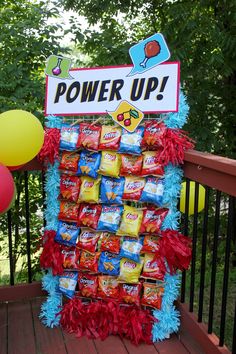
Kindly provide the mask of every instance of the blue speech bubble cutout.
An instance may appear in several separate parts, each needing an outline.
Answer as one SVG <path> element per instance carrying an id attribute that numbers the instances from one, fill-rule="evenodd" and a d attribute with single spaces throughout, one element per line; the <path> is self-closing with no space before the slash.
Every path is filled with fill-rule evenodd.
<path id="1" fill-rule="evenodd" d="M 140 73 L 142 73 L 158 65 L 163 62 L 164 62 L 170 58 L 170 52 L 167 45 L 163 35 L 160 33 L 156 33 L 148 38 L 136 44 L 129 49 L 129 53 L 134 66 L 131 71 L 127 76 L 131 76 Z"/>

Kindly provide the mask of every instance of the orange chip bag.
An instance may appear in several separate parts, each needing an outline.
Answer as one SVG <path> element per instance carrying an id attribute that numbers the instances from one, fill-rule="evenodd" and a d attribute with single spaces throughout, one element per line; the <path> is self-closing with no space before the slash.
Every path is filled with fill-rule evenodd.
<path id="1" fill-rule="evenodd" d="M 138 201 L 139 201 L 143 190 L 145 186 L 145 179 L 141 177 L 130 176 L 126 176 L 125 179 L 124 192 L 122 198 L 123 200 Z"/>
<path id="2" fill-rule="evenodd" d="M 99 251 L 93 254 L 82 250 L 80 258 L 80 262 L 79 266 L 80 270 L 85 270 L 97 273 L 98 271 L 98 262 L 100 255 Z"/>
<path id="3" fill-rule="evenodd" d="M 115 126 L 111 126 L 103 125 L 102 128 L 101 135 L 100 139 L 99 150 L 118 150 L 120 142 L 122 130 L 120 127 Z"/>
<path id="4" fill-rule="evenodd" d="M 121 165 L 120 174 L 121 176 L 134 175 L 140 175 L 142 167 L 142 162 L 143 158 L 141 154 L 141 156 L 123 155 L 122 153 L 121 158 Z"/>
<path id="5" fill-rule="evenodd" d="M 78 200 L 79 202 L 98 203 L 99 199 L 99 193 L 100 183 L 100 179 L 94 179 L 90 177 L 84 176 L 82 177 L 81 178 L 81 186 Z"/>
<path id="6" fill-rule="evenodd" d="M 102 151 L 101 161 L 100 165 L 99 170 L 98 172 L 103 175 L 108 176 L 115 177 L 119 177 L 120 167 L 121 163 L 121 159 L 120 155 L 115 152 L 109 151 Z"/>
<path id="7" fill-rule="evenodd" d="M 77 221 L 79 212 L 79 205 L 75 203 L 65 201 L 61 201 L 60 204 L 60 211 L 58 217 L 59 220 L 63 220 L 68 221 L 66 220 L 73 221 Z"/>
<path id="8" fill-rule="evenodd" d="M 118 236 L 104 232 L 102 236 L 102 239 L 100 249 L 102 251 L 107 251 L 112 253 L 119 254 L 120 250 L 120 248 L 121 238 Z"/>
<path id="9" fill-rule="evenodd" d="M 159 249 L 159 240 L 157 236 L 150 235 L 146 235 L 144 238 L 143 245 L 141 251 L 141 253 L 156 253 Z"/>
<path id="10" fill-rule="evenodd" d="M 76 174 L 78 169 L 79 155 L 78 153 L 64 152 L 63 151 L 59 167 L 59 169 L 68 172 L 72 172 L 70 173 Z"/>
<path id="11" fill-rule="evenodd" d="M 92 298 L 96 297 L 97 293 L 98 283 L 98 279 L 96 275 L 87 274 L 83 273 L 85 274 L 79 274 L 78 283 L 79 289 L 81 296 L 88 297 L 92 297 Z"/>
<path id="12" fill-rule="evenodd" d="M 158 265 L 159 263 L 158 258 L 153 254 L 145 254 L 144 261 L 144 265 L 142 275 L 143 278 L 156 279 L 164 281 L 164 273 L 160 271 L 160 269 Z"/>
<path id="13" fill-rule="evenodd" d="M 156 209 L 154 208 L 150 209 L 152 208 L 144 210 L 143 214 L 143 218 L 140 230 L 141 235 L 142 234 L 158 234 L 160 231 L 162 223 L 163 223 L 164 219 L 168 212 L 167 208 Z"/>
<path id="14" fill-rule="evenodd" d="M 162 145 L 162 138 L 165 133 L 167 128 L 166 127 L 164 123 L 158 123 L 160 122 L 153 120 L 151 120 L 146 122 L 145 127 L 143 139 L 141 145 L 143 149 L 154 150 L 161 147 Z"/>
<path id="15" fill-rule="evenodd" d="M 96 250 L 97 244 L 99 239 L 101 235 L 99 232 L 92 231 L 88 229 L 82 229 L 81 233 L 80 234 L 78 243 L 78 247 L 89 252 L 94 253 Z"/>
<path id="16" fill-rule="evenodd" d="M 92 125 L 91 123 L 81 123 L 80 126 L 80 130 L 78 139 L 76 147 L 79 148 L 84 148 L 97 151 L 98 149 L 101 131 L 101 127 L 96 125 Z"/>
<path id="17" fill-rule="evenodd" d="M 140 263 L 137 263 L 128 259 L 124 258 L 121 259 L 120 264 L 120 274 L 118 278 L 118 280 L 121 282 L 132 283 L 138 283 L 140 275 L 142 270 L 143 264 L 143 259 L 141 256 L 140 261 Z"/>
<path id="18" fill-rule="evenodd" d="M 111 276 L 98 276 L 98 297 L 103 298 L 108 298 L 119 299 L 119 285 L 117 279 L 117 277 Z"/>
<path id="19" fill-rule="evenodd" d="M 103 206 L 99 205 L 81 204 L 79 211 L 78 221 L 78 225 L 82 227 L 84 226 L 89 227 L 93 229 L 97 229 L 98 223 L 99 218 L 101 213 L 102 207 Z"/>
<path id="20" fill-rule="evenodd" d="M 122 217 L 120 226 L 117 232 L 117 235 L 134 237 L 138 237 L 139 232 L 143 216 L 143 211 L 126 205 L 124 207 L 124 211 Z"/>
<path id="21" fill-rule="evenodd" d="M 77 249 L 64 249 L 62 250 L 63 260 L 63 268 L 67 269 L 68 270 L 78 270 L 79 262 L 80 251 Z"/>
<path id="22" fill-rule="evenodd" d="M 79 177 L 74 176 L 62 175 L 60 181 L 60 192 L 59 199 L 65 199 L 72 202 L 77 202 L 80 189 L 81 181 Z"/>
<path id="23" fill-rule="evenodd" d="M 131 284 L 121 283 L 120 286 L 120 298 L 121 302 L 124 302 L 130 304 L 135 304 L 138 306 L 140 306 L 140 300 L 142 285 L 141 283 L 135 284 Z"/>
<path id="24" fill-rule="evenodd" d="M 143 285 L 144 291 L 143 296 L 141 300 L 141 305 L 146 306 L 152 307 L 156 309 L 161 309 L 162 300 L 162 296 L 164 292 L 163 282 L 162 284 L 161 282 L 157 284 L 149 283 L 144 283 Z"/>
<path id="25" fill-rule="evenodd" d="M 149 176 L 147 175 L 156 176 L 163 176 L 164 174 L 164 170 L 162 166 L 158 161 L 158 157 L 159 153 L 158 151 L 147 151 L 143 152 L 143 162 L 141 174 L 143 176 Z"/>

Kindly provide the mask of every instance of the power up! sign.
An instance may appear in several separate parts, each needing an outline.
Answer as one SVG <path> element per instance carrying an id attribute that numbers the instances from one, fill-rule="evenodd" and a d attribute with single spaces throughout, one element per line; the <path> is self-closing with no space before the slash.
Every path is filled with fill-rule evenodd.
<path id="1" fill-rule="evenodd" d="M 130 72 L 132 65 L 119 66 L 113 67 L 105 67 L 74 69 L 69 71 L 71 79 L 64 79 L 48 76 L 46 81 L 45 115 L 61 115 L 65 116 L 80 115 L 88 115 L 105 114 L 109 111 L 115 111 L 120 102 L 127 101 L 145 113 L 168 112 L 174 112 L 178 111 L 178 104 L 180 71 L 178 62 L 165 62 L 143 73 L 132 76 L 127 76 Z"/>

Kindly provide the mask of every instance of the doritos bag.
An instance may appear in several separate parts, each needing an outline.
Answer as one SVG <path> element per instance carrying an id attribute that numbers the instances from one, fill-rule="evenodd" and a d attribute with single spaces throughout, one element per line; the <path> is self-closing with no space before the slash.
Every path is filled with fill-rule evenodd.
<path id="1" fill-rule="evenodd" d="M 129 304 L 134 304 L 138 306 L 140 306 L 140 301 L 142 285 L 141 283 L 135 284 L 131 284 L 121 283 L 120 286 L 120 301 Z"/>
<path id="2" fill-rule="evenodd" d="M 121 162 L 120 175 L 123 176 L 130 176 L 128 175 L 136 176 L 141 174 L 142 165 L 143 157 L 141 154 L 140 156 L 124 155 L 122 153 L 121 158 Z"/>
<path id="3" fill-rule="evenodd" d="M 75 222 L 73 223 L 72 221 L 71 223 L 63 221 L 59 221 L 59 223 L 57 231 L 55 238 L 55 241 L 66 246 L 73 247 L 71 246 L 75 247 L 80 230 Z"/>
<path id="4" fill-rule="evenodd" d="M 101 154 L 99 153 L 94 152 L 94 153 L 87 151 L 82 151 L 80 154 L 80 159 L 78 165 L 78 174 L 81 175 L 85 175 L 89 176 L 93 178 L 97 178 L 98 177 L 98 173 L 97 172 L 100 165 L 101 158 Z"/>
<path id="5" fill-rule="evenodd" d="M 85 270 L 96 273 L 98 272 L 98 262 L 100 255 L 99 251 L 93 254 L 82 250 L 81 253 L 79 267 L 81 270 Z"/>
<path id="6" fill-rule="evenodd" d="M 122 204 L 122 198 L 124 189 L 124 185 L 125 181 L 123 177 L 119 178 L 114 178 L 102 176 L 101 183 L 101 191 L 100 195 L 101 201 L 102 203 L 113 204 Z"/>
<path id="7" fill-rule="evenodd" d="M 83 273 L 84 274 L 79 274 L 78 284 L 80 293 L 82 297 L 88 297 L 95 298 L 97 294 L 98 282 L 98 277 L 95 275 L 94 275 Z"/>
<path id="8" fill-rule="evenodd" d="M 145 186 L 145 179 L 141 177 L 130 176 L 126 176 L 125 179 L 124 191 L 122 199 L 125 200 L 135 201 L 139 201 L 143 190 Z"/>
<path id="9" fill-rule="evenodd" d="M 102 151 L 101 163 L 100 164 L 99 170 L 98 172 L 104 176 L 119 177 L 120 167 L 121 163 L 121 159 L 120 155 L 115 152 L 109 151 Z"/>
<path id="10" fill-rule="evenodd" d="M 143 211 L 143 218 L 140 230 L 141 235 L 142 234 L 158 234 L 160 231 L 162 223 L 163 223 L 164 219 L 168 212 L 168 209 L 166 208 L 157 209 L 153 208 L 148 208 Z"/>
<path id="11" fill-rule="evenodd" d="M 102 126 L 101 136 L 100 139 L 99 150 L 118 150 L 120 142 L 122 129 L 120 127 L 114 126 L 109 126 L 103 125 L 105 126 Z"/>
<path id="12" fill-rule="evenodd" d="M 61 175 L 60 182 L 60 192 L 59 199 L 65 199 L 72 202 L 77 202 L 80 190 L 81 181 L 80 178 L 75 176 Z"/>
<path id="13" fill-rule="evenodd" d="M 103 207 L 102 205 L 102 211 L 99 220 L 97 229 L 101 231 L 105 231 L 113 233 L 116 233 L 119 227 L 120 222 L 122 213 L 124 209 L 123 206 L 108 206 L 104 205 Z"/>
<path id="14" fill-rule="evenodd" d="M 79 158 L 80 158 L 79 154 L 77 153 L 63 152 L 62 155 L 59 167 L 60 170 L 63 170 L 63 172 L 69 174 L 77 174 Z"/>
<path id="15" fill-rule="evenodd" d="M 101 205 L 81 204 L 80 206 L 78 220 L 78 225 L 82 227 L 89 227 L 96 230 L 97 228 L 98 222 L 101 212 L 102 208 Z"/>
<path id="16" fill-rule="evenodd" d="M 81 177 L 81 185 L 80 192 L 78 200 L 80 202 L 94 203 L 98 203 L 99 199 L 100 179 L 94 179 L 90 177 Z"/>
<path id="17" fill-rule="evenodd" d="M 63 123 L 61 129 L 60 143 L 59 147 L 61 151 L 62 150 L 72 151 L 76 150 L 76 144 L 78 139 L 79 133 L 79 127 L 78 125 L 70 126 L 69 124 L 65 123 Z"/>
<path id="18" fill-rule="evenodd" d="M 140 263 L 137 263 L 128 259 L 124 258 L 122 258 L 120 262 L 120 274 L 118 278 L 118 281 L 122 282 L 131 283 L 138 283 L 139 281 L 140 274 L 142 270 L 143 264 L 143 258 L 141 258 Z"/>
<path id="19" fill-rule="evenodd" d="M 121 238 L 118 236 L 104 232 L 103 232 L 101 240 L 100 251 L 107 251 L 112 253 L 119 254 L 120 250 L 120 248 Z"/>
<path id="20" fill-rule="evenodd" d="M 122 258 L 126 258 L 138 263 L 140 262 L 140 252 L 142 248 L 142 239 L 137 240 L 129 239 L 125 239 L 122 244 L 120 255 Z"/>
<path id="21" fill-rule="evenodd" d="M 143 268 L 142 277 L 145 278 L 164 281 L 164 275 L 160 270 L 158 264 L 158 258 L 156 258 L 156 255 L 152 254 L 145 254 L 144 260 L 144 264 Z"/>
<path id="22" fill-rule="evenodd" d="M 59 277 L 59 289 L 61 292 L 62 293 L 69 298 L 73 298 L 75 293 L 75 289 L 77 284 L 78 276 L 78 272 L 76 271 L 73 272 L 69 271 L 64 271 L 62 275 L 60 276 Z"/>
<path id="23" fill-rule="evenodd" d="M 58 217 L 59 220 L 72 221 L 77 221 L 79 212 L 79 205 L 75 203 L 65 201 L 61 201 L 60 204 L 60 211 Z"/>
<path id="24" fill-rule="evenodd" d="M 143 245 L 141 251 L 143 253 L 157 253 L 159 249 L 159 238 L 156 236 L 150 235 L 146 235 L 144 238 Z"/>
<path id="25" fill-rule="evenodd" d="M 120 226 L 117 232 L 117 235 L 127 236 L 134 237 L 138 237 L 143 215 L 143 211 L 126 205 L 124 207 L 124 211 L 122 217 Z"/>
<path id="26" fill-rule="evenodd" d="M 82 229 L 79 237 L 79 241 L 77 246 L 82 249 L 87 251 L 93 253 L 95 252 L 97 247 L 98 241 L 101 235 L 99 232 L 88 230 L 90 229 Z"/>
<path id="27" fill-rule="evenodd" d="M 100 138 L 101 131 L 101 127 L 96 125 L 94 125 L 91 123 L 81 123 L 80 126 L 80 132 L 77 143 L 77 148 L 81 148 L 82 149 L 84 148 L 97 151 L 98 149 Z"/>
<path id="28" fill-rule="evenodd" d="M 158 122 L 154 120 L 150 120 L 145 123 L 145 127 L 143 139 L 142 141 L 142 145 L 143 149 L 151 150 L 155 150 L 161 147 L 162 145 L 162 138 L 167 128 L 166 127 L 164 123 L 158 123 Z"/>
<path id="29" fill-rule="evenodd" d="M 147 152 L 143 152 L 143 162 L 141 174 L 143 176 L 149 176 L 147 175 L 156 176 L 163 176 L 164 174 L 164 170 L 162 166 L 162 165 L 159 164 L 158 159 L 158 154 L 160 154 L 156 151 L 145 151 Z"/>
<path id="30" fill-rule="evenodd" d="M 119 299 L 119 285 L 117 279 L 117 277 L 111 276 L 98 276 L 98 291 L 97 296 L 103 299 L 109 298 L 118 299 Z"/>
<path id="31" fill-rule="evenodd" d="M 143 138 L 144 130 L 144 126 L 140 126 L 136 128 L 134 132 L 130 133 L 126 129 L 122 129 L 122 133 L 119 150 L 120 153 L 131 154 L 140 155 L 142 151 L 141 147 L 141 143 Z"/>
<path id="32" fill-rule="evenodd" d="M 98 269 L 99 272 L 104 274 L 116 276 L 119 275 L 120 267 L 120 256 L 106 251 L 105 252 L 101 252 Z"/>
<path id="33" fill-rule="evenodd" d="M 142 192 L 142 194 L 140 200 L 141 202 L 152 203 L 160 207 L 162 206 L 163 201 L 164 185 L 164 181 L 163 179 L 159 179 L 156 177 L 147 177 L 145 186 Z"/>
<path id="34" fill-rule="evenodd" d="M 164 288 L 162 283 L 161 282 L 158 284 L 148 283 L 144 283 L 143 285 L 144 291 L 143 295 L 141 299 L 141 305 L 146 306 L 148 306 L 159 310 L 160 308 L 161 310 L 162 298 L 164 292 Z"/>
<path id="35" fill-rule="evenodd" d="M 63 260 L 63 268 L 74 271 L 79 269 L 79 261 L 80 251 L 77 249 L 64 249 L 62 250 Z"/>

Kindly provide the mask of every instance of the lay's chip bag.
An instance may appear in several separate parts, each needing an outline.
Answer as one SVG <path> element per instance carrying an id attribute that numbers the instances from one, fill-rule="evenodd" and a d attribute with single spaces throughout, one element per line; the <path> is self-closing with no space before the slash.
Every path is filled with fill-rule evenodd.
<path id="1" fill-rule="evenodd" d="M 118 150 L 120 142 L 122 130 L 121 127 L 115 126 L 111 126 L 105 125 L 103 126 L 102 127 L 101 135 L 100 139 L 99 150 Z"/>
<path id="2" fill-rule="evenodd" d="M 164 175 L 164 171 L 163 167 L 158 161 L 159 152 L 157 151 L 145 151 L 143 154 L 143 162 L 141 174 L 143 176 L 149 176 L 147 175 L 156 176 L 162 176 Z"/>
<path id="3" fill-rule="evenodd" d="M 125 181 L 124 177 L 118 178 L 114 178 L 102 176 L 101 183 L 101 192 L 100 194 L 101 202 L 108 204 L 122 204 L 122 198 L 124 189 L 124 185 Z"/>
<path id="4" fill-rule="evenodd" d="M 117 150 L 121 153 L 131 154 L 140 155 L 142 151 L 141 146 L 142 141 L 144 133 L 144 128 L 143 126 L 139 126 L 139 127 L 135 129 L 135 131 L 131 133 L 126 130 L 127 129 L 122 129 L 122 133 L 119 150 Z"/>
<path id="5" fill-rule="evenodd" d="M 105 205 L 103 206 L 102 207 L 102 211 L 99 220 L 97 230 L 102 231 L 107 231 L 112 233 L 116 233 L 119 227 L 120 222 L 122 213 L 125 207 L 121 206 L 111 206 Z"/>
<path id="6" fill-rule="evenodd" d="M 80 192 L 78 200 L 80 202 L 94 203 L 98 203 L 99 199 L 99 193 L 100 183 L 100 179 L 94 179 L 90 177 L 81 177 L 81 185 Z"/>
<path id="7" fill-rule="evenodd" d="M 145 186 L 145 178 L 132 176 L 126 176 L 125 179 L 124 192 L 122 198 L 124 200 L 135 201 L 139 201 L 143 190 Z"/>
<path id="8" fill-rule="evenodd" d="M 96 152 L 93 153 L 85 150 L 80 153 L 80 157 L 78 165 L 78 174 L 80 175 L 84 175 L 89 176 L 93 178 L 97 178 L 98 177 L 98 173 L 97 172 L 100 165 L 101 158 L 101 154 Z"/>
<path id="9" fill-rule="evenodd" d="M 141 196 L 140 201 L 143 202 L 148 203 L 152 203 L 158 206 L 159 207 L 161 207 L 163 202 L 164 184 L 164 180 L 156 177 L 147 177 L 146 179 L 146 183 Z"/>
<path id="10" fill-rule="evenodd" d="M 119 282 L 132 283 L 137 283 L 139 282 L 139 278 L 143 267 L 143 259 L 141 256 L 140 263 L 137 263 L 126 258 L 122 258 L 120 262 L 120 273 L 118 279 Z"/>
<path id="11" fill-rule="evenodd" d="M 60 143 L 59 147 L 61 151 L 62 150 L 72 151 L 76 150 L 76 146 L 79 135 L 79 125 L 71 126 L 69 124 L 63 123 L 61 128 Z"/>
<path id="12" fill-rule="evenodd" d="M 143 211 L 126 205 L 124 207 L 124 211 L 122 217 L 120 226 L 117 232 L 117 235 L 123 236 L 138 237 L 139 232 L 143 216 Z"/>
<path id="13" fill-rule="evenodd" d="M 120 168 L 121 164 L 121 159 L 120 155 L 115 152 L 109 151 L 102 151 L 101 161 L 99 170 L 98 172 L 103 175 L 108 176 L 115 177 L 119 177 Z"/>

